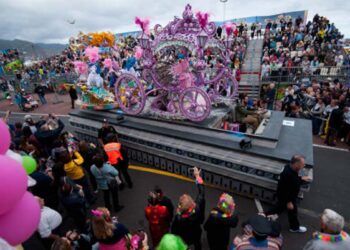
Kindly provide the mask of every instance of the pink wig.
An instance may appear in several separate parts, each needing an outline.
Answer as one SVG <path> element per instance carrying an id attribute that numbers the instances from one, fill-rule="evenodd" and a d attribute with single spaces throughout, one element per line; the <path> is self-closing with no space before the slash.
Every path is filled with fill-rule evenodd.
<path id="1" fill-rule="evenodd" d="M 110 58 L 106 58 L 103 62 L 104 67 L 110 70 L 111 69 L 113 65 L 111 64 L 113 63 L 111 59 Z"/>

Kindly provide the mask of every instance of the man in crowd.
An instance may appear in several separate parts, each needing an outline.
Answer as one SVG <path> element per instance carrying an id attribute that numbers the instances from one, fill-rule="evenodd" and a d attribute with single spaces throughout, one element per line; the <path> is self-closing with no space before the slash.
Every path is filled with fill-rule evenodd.
<path id="1" fill-rule="evenodd" d="M 311 181 L 310 176 L 304 176 L 300 177 L 299 173 L 305 166 L 305 157 L 297 154 L 292 157 L 290 163 L 285 166 L 281 174 L 278 182 L 277 191 L 277 205 L 273 209 L 266 213 L 266 215 L 279 214 L 287 209 L 288 213 L 288 217 L 290 229 L 290 232 L 297 233 L 304 233 L 308 230 L 305 226 L 300 226 L 298 218 L 297 201 L 301 185 L 303 181 Z"/>
<path id="2" fill-rule="evenodd" d="M 307 243 L 303 249 L 306 250 L 343 250 L 350 249 L 350 238 L 348 234 L 343 231 L 344 225 L 344 219 L 341 215 L 334 211 L 330 209 L 325 209 L 321 217 L 321 225 L 320 232 L 315 232 L 311 240 Z"/>
<path id="3" fill-rule="evenodd" d="M 240 124 L 241 123 L 252 126 L 254 131 L 256 130 L 259 124 L 258 114 L 255 111 L 251 110 L 248 109 L 248 97 L 246 96 L 242 98 L 240 103 L 238 103 L 236 107 L 236 112 L 237 120 Z"/>
<path id="4" fill-rule="evenodd" d="M 39 197 L 36 197 L 40 205 L 41 211 L 40 221 L 38 226 L 38 230 L 39 234 L 43 241 L 43 242 L 47 249 L 50 249 L 51 244 L 57 239 L 59 238 L 58 231 L 59 233 L 59 227 L 62 222 L 62 216 L 56 211 L 50 208 L 45 206 L 44 200 Z"/>
<path id="5" fill-rule="evenodd" d="M 47 104 L 47 102 L 45 98 L 45 90 L 44 86 L 35 84 L 34 85 L 35 88 L 34 91 L 38 96 L 40 100 L 43 105 L 46 104 Z"/>
<path id="6" fill-rule="evenodd" d="M 109 134 L 116 135 L 118 139 L 118 135 L 114 127 L 110 125 L 107 119 L 104 119 L 103 122 L 102 126 L 98 131 L 98 140 L 101 146 L 103 147 L 107 142 L 107 137 Z"/>

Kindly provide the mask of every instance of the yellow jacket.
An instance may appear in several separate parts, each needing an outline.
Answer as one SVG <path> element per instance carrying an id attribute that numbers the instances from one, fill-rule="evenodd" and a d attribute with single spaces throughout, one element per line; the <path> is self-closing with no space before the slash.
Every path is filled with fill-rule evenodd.
<path id="1" fill-rule="evenodd" d="M 83 169 L 81 165 L 83 164 L 84 160 L 82 156 L 77 152 L 74 152 L 74 155 L 76 159 L 72 160 L 64 165 L 64 169 L 66 173 L 67 176 L 73 180 L 77 180 L 82 178 L 83 176 L 84 178 L 84 173 Z"/>

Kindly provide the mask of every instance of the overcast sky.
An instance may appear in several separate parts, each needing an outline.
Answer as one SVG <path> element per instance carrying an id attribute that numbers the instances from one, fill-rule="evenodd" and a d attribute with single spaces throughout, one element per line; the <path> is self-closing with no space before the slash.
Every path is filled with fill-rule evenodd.
<path id="1" fill-rule="evenodd" d="M 157 23 L 165 24 L 172 19 L 175 15 L 180 16 L 186 4 L 190 3 L 195 11 L 200 10 L 210 12 L 212 21 L 221 21 L 223 17 L 223 4 L 218 0 L 98 0 L 94 1 L 88 0 L 0 0 L 0 38 L 7 39 L 22 39 L 37 42 L 52 42 L 67 43 L 69 37 L 76 35 L 80 31 L 86 32 L 95 31 L 109 31 L 116 32 L 133 31 L 139 29 L 134 23 L 134 16 L 151 17 L 151 28 Z M 316 13 L 326 16 L 344 33 L 346 37 L 350 37 L 350 0 L 345 0 L 230 0 L 226 4 L 226 18 L 238 18 L 252 16 L 277 14 L 283 12 L 302 10 L 309 10 L 309 19 Z M 76 20 L 74 25 L 68 23 L 67 20 Z"/>

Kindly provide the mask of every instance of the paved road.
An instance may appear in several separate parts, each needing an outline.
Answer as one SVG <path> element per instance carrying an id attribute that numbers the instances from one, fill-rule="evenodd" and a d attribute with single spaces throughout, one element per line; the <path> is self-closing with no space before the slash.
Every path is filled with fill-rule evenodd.
<path id="1" fill-rule="evenodd" d="M 300 205 L 300 219 L 309 229 L 308 233 L 301 235 L 292 234 L 288 232 L 288 225 L 286 215 L 282 215 L 280 219 L 283 226 L 283 232 L 285 239 L 284 249 L 290 250 L 299 249 L 304 245 L 311 236 L 312 231 L 317 230 L 319 226 L 319 214 L 326 208 L 330 208 L 336 210 L 344 216 L 347 222 L 347 231 L 350 231 L 350 201 L 349 197 L 350 191 L 350 184 L 349 180 L 350 172 L 350 153 L 347 151 L 342 151 L 334 149 L 314 147 L 314 157 L 315 161 L 314 180 L 310 192 L 306 194 L 304 199 Z M 144 227 L 145 223 L 144 219 L 143 208 L 146 204 L 146 199 L 148 191 L 156 184 L 161 186 L 169 197 L 176 203 L 179 196 L 183 193 L 187 193 L 195 195 L 196 191 L 193 183 L 188 182 L 170 177 L 149 173 L 134 170 L 130 170 L 135 186 L 131 191 L 127 189 L 121 193 L 121 201 L 126 205 L 126 209 L 119 213 L 120 220 L 133 229 L 137 229 L 141 226 Z M 248 218 L 248 216 L 257 212 L 254 201 L 240 196 L 236 196 L 237 208 L 241 222 Z M 215 189 L 206 189 L 207 207 L 207 211 L 216 204 L 218 198 L 221 192 Z M 11 122 L 23 120 L 23 114 L 13 114 L 11 118 Z M 68 116 L 62 116 L 61 118 L 66 125 L 68 122 Z M 232 235 L 239 233 L 240 229 L 238 228 L 234 230 Z M 269 205 L 263 204 L 265 209 Z M 71 128 L 67 126 L 68 131 Z"/>

